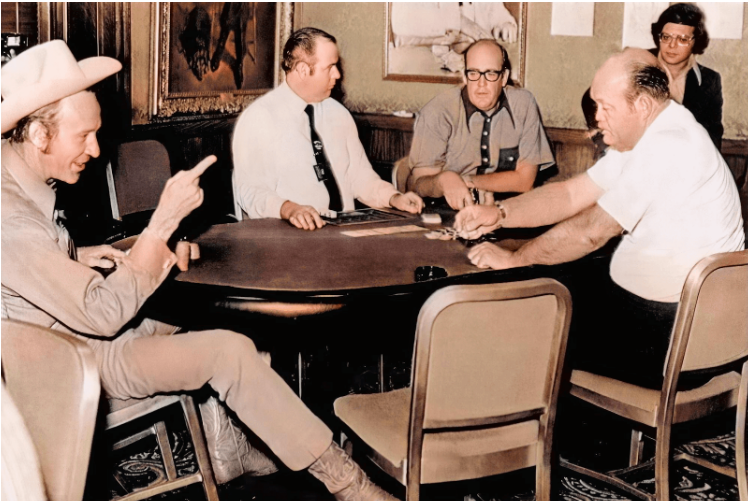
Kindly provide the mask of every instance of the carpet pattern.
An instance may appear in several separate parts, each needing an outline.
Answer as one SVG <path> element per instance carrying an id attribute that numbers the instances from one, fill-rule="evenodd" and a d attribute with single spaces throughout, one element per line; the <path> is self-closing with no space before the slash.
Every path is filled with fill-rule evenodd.
<path id="1" fill-rule="evenodd" d="M 298 484 L 301 477 L 277 474 L 251 480 L 251 487 L 241 478 L 218 487 L 221 499 L 230 501 L 301 499 L 313 501 L 328 501 L 332 499 L 326 492 L 317 489 L 313 481 L 306 487 L 285 490 L 281 486 L 285 484 Z M 737 484 L 735 480 L 694 465 L 680 461 L 676 463 L 673 481 L 676 501 L 736 501 L 738 497 Z M 163 480 L 165 475 L 156 443 L 146 444 L 144 440 L 139 451 L 130 453 L 118 461 L 114 466 L 110 491 L 113 498 Z M 605 485 L 562 469 L 562 476 L 557 496 L 560 501 L 634 501 L 630 497 Z M 717 437 L 692 442 L 679 447 L 677 452 L 686 452 L 722 465 L 735 467 L 735 450 L 734 435 L 729 433 Z M 508 489 L 489 487 L 472 492 L 434 494 L 433 499 L 451 501 L 531 501 L 535 498 L 532 489 L 532 474 L 522 484 L 518 493 Z M 195 473 L 196 469 L 194 451 L 185 430 L 177 430 L 170 436 L 179 476 Z M 654 471 L 650 468 L 621 476 L 624 480 L 647 492 L 654 492 Z M 197 487 L 159 496 L 163 499 L 191 501 L 203 501 L 202 491 Z"/>

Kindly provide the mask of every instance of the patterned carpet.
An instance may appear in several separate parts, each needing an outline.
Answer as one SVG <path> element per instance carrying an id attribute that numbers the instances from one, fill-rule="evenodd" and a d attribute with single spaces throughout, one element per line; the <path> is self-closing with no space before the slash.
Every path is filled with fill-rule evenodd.
<path id="1" fill-rule="evenodd" d="M 268 500 L 331 501 L 332 497 L 308 474 L 284 471 L 265 477 L 241 477 L 218 487 L 221 501 L 263 501 Z M 422 498 L 437 501 L 533 501 L 534 475 L 532 469 L 482 481 L 427 486 L 422 489 Z M 111 497 L 116 497 L 162 480 L 165 476 L 156 444 L 144 440 L 137 444 L 116 462 L 110 484 Z M 675 487 L 675 501 L 736 501 L 738 497 L 736 481 L 700 467 L 678 461 L 673 480 Z M 628 501 L 633 499 L 609 487 L 561 469 L 560 485 L 555 491 L 560 501 Z M 734 435 L 727 433 L 716 437 L 692 442 L 678 448 L 678 452 L 685 452 L 734 468 L 735 460 Z M 186 430 L 178 430 L 171 435 L 179 475 L 196 472 L 193 447 L 186 437 Z M 654 492 L 654 474 L 652 468 L 622 477 L 626 481 L 645 491 Z M 159 497 L 171 501 L 202 501 L 204 497 L 199 484 Z M 404 494 L 400 486 L 372 471 L 376 480 L 400 497 Z"/>

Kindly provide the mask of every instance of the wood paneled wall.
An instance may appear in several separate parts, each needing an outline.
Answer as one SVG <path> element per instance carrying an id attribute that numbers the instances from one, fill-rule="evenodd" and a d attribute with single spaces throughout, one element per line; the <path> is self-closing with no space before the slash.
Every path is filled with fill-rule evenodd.
<path id="1" fill-rule="evenodd" d="M 2 33 L 17 33 L 29 36 L 29 47 L 38 43 L 38 15 L 36 2 L 2 2 L 0 16 Z"/>
<path id="2" fill-rule="evenodd" d="M 215 117 L 210 119 L 190 120 L 174 123 L 153 124 L 134 127 L 129 133 L 115 138 L 120 141 L 155 139 L 166 145 L 171 160 L 173 172 L 191 167 L 207 155 L 215 154 L 219 160 L 204 175 L 201 182 L 205 192 L 204 206 L 193 215 L 190 224 L 201 227 L 214 222 L 225 220 L 225 215 L 233 213 L 233 197 L 231 184 L 232 162 L 231 143 L 236 117 L 221 118 Z M 390 171 L 394 162 L 408 154 L 412 140 L 414 119 L 370 114 L 355 114 L 355 119 L 363 145 L 374 167 L 383 179 L 390 180 Z M 584 171 L 594 163 L 594 147 L 583 130 L 556 129 L 550 128 L 546 130 L 555 154 L 557 167 L 550 169 L 544 182 L 562 181 Z M 748 141 L 723 140 L 723 154 L 734 175 L 740 192 L 744 221 L 748 221 Z M 69 188 L 79 192 L 66 198 L 76 200 L 85 200 L 86 206 L 78 209 L 81 221 L 87 225 L 92 221 L 91 212 L 107 214 L 110 207 L 91 207 L 101 203 L 104 198 L 91 193 L 83 193 L 93 186 L 103 186 L 100 181 Z M 98 233 L 93 239 L 99 238 Z"/>
<path id="3" fill-rule="evenodd" d="M 414 119 L 389 116 L 364 114 L 354 114 L 361 139 L 373 165 L 385 179 L 389 179 L 384 173 L 389 172 L 394 162 L 408 154 L 413 134 Z M 544 182 L 562 181 L 587 170 L 594 162 L 594 146 L 584 130 L 548 128 L 546 129 L 556 160 L 556 167 L 549 170 Z M 722 153 L 735 178 L 741 201 L 744 221 L 748 234 L 748 140 L 723 139 Z"/>

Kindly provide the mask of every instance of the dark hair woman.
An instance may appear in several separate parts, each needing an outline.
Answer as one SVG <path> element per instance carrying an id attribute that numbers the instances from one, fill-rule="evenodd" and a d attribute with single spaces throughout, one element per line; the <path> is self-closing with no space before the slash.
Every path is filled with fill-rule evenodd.
<path id="1" fill-rule="evenodd" d="M 684 105 L 705 128 L 716 146 L 720 149 L 723 130 L 722 119 L 723 100 L 720 74 L 695 62 L 695 56 L 702 54 L 709 44 L 709 37 L 705 27 L 703 12 L 695 5 L 683 3 L 670 5 L 661 15 L 657 22 L 651 25 L 651 31 L 656 48 L 652 50 L 668 74 L 670 82 L 670 93 L 672 99 Z"/>

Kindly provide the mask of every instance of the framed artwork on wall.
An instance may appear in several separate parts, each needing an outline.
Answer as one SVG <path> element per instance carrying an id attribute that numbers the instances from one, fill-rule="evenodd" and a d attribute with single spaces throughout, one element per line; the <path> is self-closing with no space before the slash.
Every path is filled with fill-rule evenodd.
<path id="1" fill-rule="evenodd" d="M 461 83 L 464 68 L 463 55 L 465 49 L 475 40 L 483 38 L 494 38 L 505 47 L 509 56 L 512 80 L 516 85 L 523 86 L 524 80 L 527 6 L 526 2 L 441 2 L 437 3 L 389 2 L 385 4 L 385 19 L 384 79 L 415 82 Z"/>
<path id="2" fill-rule="evenodd" d="M 275 87 L 281 80 L 280 62 L 282 47 L 292 30 L 292 2 L 159 2 L 156 7 L 156 21 L 153 28 L 158 30 L 152 38 L 157 44 L 153 89 L 153 115 L 158 118 L 217 113 L 238 113 L 253 100 Z"/>

